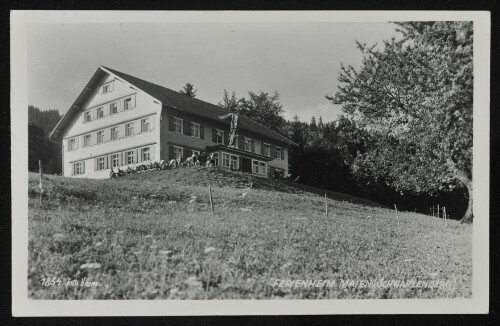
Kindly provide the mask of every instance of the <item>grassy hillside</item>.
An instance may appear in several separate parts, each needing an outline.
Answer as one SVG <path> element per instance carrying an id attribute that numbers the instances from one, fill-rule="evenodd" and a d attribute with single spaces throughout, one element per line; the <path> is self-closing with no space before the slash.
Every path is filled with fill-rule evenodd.
<path id="1" fill-rule="evenodd" d="M 193 168 L 133 175 L 111 180 L 74 179 L 54 176 L 45 176 L 46 194 L 42 208 L 38 203 L 37 175 L 31 173 L 29 186 L 29 297 L 39 299 L 148 299 L 297 298 L 416 298 L 471 297 L 472 254 L 471 249 L 472 227 L 451 220 L 445 228 L 442 220 L 412 213 L 399 212 L 400 225 L 397 225 L 395 212 L 362 199 L 328 191 L 329 217 L 324 212 L 324 191 L 308 187 L 201 168 Z M 431 288 L 365 287 L 275 287 L 276 280 L 376 280 L 374 279 L 397 280 L 452 281 L 454 286 Z M 210 213 L 207 183 L 212 184 L 215 216 Z M 82 277 L 96 283 L 80 285 Z M 41 284 L 44 278 L 56 279 L 53 283 Z M 66 282 L 77 279 L 78 284 Z"/>

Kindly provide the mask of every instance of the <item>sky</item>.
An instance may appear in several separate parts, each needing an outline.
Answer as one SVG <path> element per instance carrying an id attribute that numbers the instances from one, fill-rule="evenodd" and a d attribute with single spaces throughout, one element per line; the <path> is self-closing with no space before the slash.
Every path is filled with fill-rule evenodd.
<path id="1" fill-rule="evenodd" d="M 146 23 L 32 24 L 28 30 L 28 89 L 29 103 L 43 110 L 58 109 L 61 114 L 67 111 L 98 67 L 102 65 L 175 90 L 180 90 L 189 81 L 197 90 L 197 98 L 215 104 L 222 99 L 224 90 L 235 91 L 238 98 L 248 96 L 248 91 L 279 93 L 286 120 L 298 115 L 301 121 L 310 121 L 312 116 L 321 116 L 324 122 L 335 120 L 342 110 L 326 99 L 325 95 L 334 95 L 338 85 L 338 78 L 341 63 L 359 67 L 362 57 L 354 41 L 370 44 L 379 43 L 398 35 L 392 23 L 289 22 L 269 23 L 225 23 Z"/>

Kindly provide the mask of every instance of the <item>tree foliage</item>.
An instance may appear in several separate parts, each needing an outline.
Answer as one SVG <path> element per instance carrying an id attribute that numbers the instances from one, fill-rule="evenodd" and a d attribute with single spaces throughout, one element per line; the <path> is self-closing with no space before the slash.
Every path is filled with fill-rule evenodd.
<path id="1" fill-rule="evenodd" d="M 342 66 L 339 80 L 341 84 L 334 97 L 327 97 L 335 104 L 341 104 L 344 111 L 354 119 L 359 127 L 370 133 L 370 147 L 355 157 L 352 167 L 355 174 L 373 179 L 381 178 L 394 187 L 403 191 L 432 192 L 459 186 L 468 188 L 469 208 L 464 217 L 463 222 L 472 222 L 472 104 L 473 68 L 472 64 L 473 42 L 472 22 L 407 22 L 398 24 L 403 39 L 386 41 L 381 48 L 358 43 L 358 48 L 363 52 L 363 60 L 360 69 Z"/>
<path id="2" fill-rule="evenodd" d="M 272 95 L 262 91 L 258 94 L 253 92 L 248 92 L 248 98 L 242 98 L 237 100 L 234 92 L 233 91 L 230 97 L 228 91 L 224 90 L 224 96 L 219 105 L 233 111 L 235 111 L 250 118 L 263 125 L 282 134 L 286 134 L 286 122 L 283 116 L 284 111 L 277 92 Z"/>
<path id="3" fill-rule="evenodd" d="M 196 97 L 196 94 L 197 90 L 195 90 L 193 85 L 192 84 L 188 82 L 183 88 L 183 89 L 179 91 L 181 93 L 191 97 L 194 98 Z"/>
<path id="4" fill-rule="evenodd" d="M 31 105 L 28 108 L 28 170 L 36 172 L 40 169 L 37 161 L 41 160 L 44 173 L 51 174 L 60 174 L 62 171 L 61 145 L 53 142 L 49 141 L 48 136 L 61 117 L 57 110 L 53 110 L 43 111 Z"/>

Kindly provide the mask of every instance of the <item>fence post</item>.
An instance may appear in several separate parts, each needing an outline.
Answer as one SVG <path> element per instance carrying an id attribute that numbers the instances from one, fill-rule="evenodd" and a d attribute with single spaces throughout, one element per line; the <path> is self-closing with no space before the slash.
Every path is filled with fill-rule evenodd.
<path id="1" fill-rule="evenodd" d="M 42 166 L 41 160 L 39 160 L 39 187 L 40 191 L 39 204 L 41 207 L 42 203 L 43 185 L 42 179 L 43 175 Z"/>
<path id="2" fill-rule="evenodd" d="M 436 211 L 437 215 L 437 218 L 441 217 L 440 216 L 440 206 L 438 203 L 437 208 L 437 213 Z"/>
<path id="3" fill-rule="evenodd" d="M 397 220 L 397 225 L 401 224 L 399 222 L 399 216 L 396 204 L 394 204 L 395 212 L 396 210 Z"/>
<path id="4" fill-rule="evenodd" d="M 325 193 L 325 211 L 326 219 L 328 219 L 328 207 L 327 196 Z"/>
<path id="5" fill-rule="evenodd" d="M 210 205 L 212 216 L 213 218 L 214 216 L 213 200 L 212 198 L 211 185 L 209 185 L 209 199 Z"/>
<path id="6" fill-rule="evenodd" d="M 443 217 L 445 222 L 445 226 L 447 226 L 447 219 L 446 210 L 444 206 L 443 208 Z"/>

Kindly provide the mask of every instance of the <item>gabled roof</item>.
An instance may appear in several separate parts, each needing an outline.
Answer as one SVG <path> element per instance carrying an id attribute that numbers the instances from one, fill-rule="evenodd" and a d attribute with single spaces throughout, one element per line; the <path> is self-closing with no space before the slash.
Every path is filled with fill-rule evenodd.
<path id="1" fill-rule="evenodd" d="M 212 104 L 183 94 L 178 92 L 115 70 L 102 66 L 100 67 L 113 74 L 129 83 L 158 100 L 165 106 L 174 108 L 185 112 L 221 122 L 228 123 L 219 119 L 219 116 L 230 113 L 230 111 L 217 105 Z M 294 142 L 272 130 L 241 114 L 238 123 L 238 127 L 288 144 L 292 145 L 296 145 Z"/>

